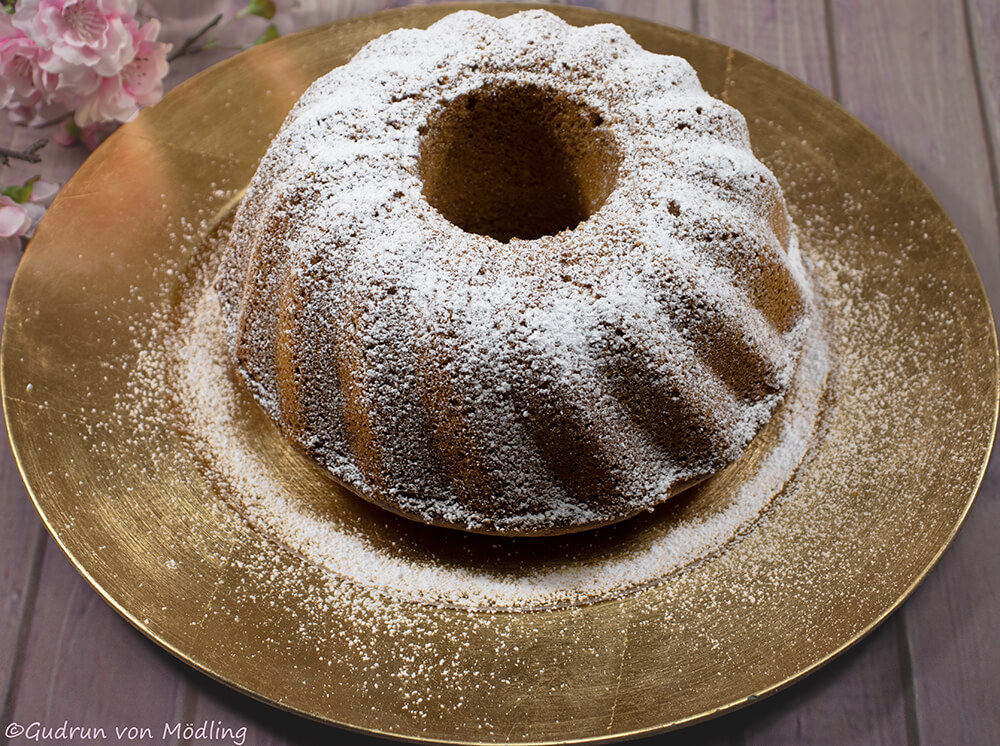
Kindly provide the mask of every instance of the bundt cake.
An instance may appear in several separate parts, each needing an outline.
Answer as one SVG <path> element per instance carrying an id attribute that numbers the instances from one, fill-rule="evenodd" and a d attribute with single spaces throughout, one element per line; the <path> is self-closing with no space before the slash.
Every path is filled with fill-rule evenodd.
<path id="1" fill-rule="evenodd" d="M 613 522 L 654 506 L 737 459 L 768 419 L 788 388 L 808 322 L 808 297 L 794 233 L 777 180 L 751 153 L 745 120 L 736 110 L 705 93 L 686 60 L 646 52 L 614 24 L 576 28 L 541 10 L 498 19 L 475 12 L 456 12 L 425 30 L 399 29 L 369 43 L 348 63 L 316 81 L 298 101 L 271 145 L 242 200 L 216 282 L 225 330 L 235 364 L 255 397 L 285 434 L 357 494 L 398 513 L 438 525 L 501 535 L 554 535 Z"/>

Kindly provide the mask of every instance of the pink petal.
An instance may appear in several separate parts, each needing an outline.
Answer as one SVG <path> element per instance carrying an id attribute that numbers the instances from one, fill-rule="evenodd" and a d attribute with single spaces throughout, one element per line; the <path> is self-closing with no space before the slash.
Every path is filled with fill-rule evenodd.
<path id="1" fill-rule="evenodd" d="M 59 128 L 52 136 L 53 140 L 58 144 L 65 147 L 72 146 L 78 141 L 78 137 L 72 135 L 63 128 Z"/>
<path id="2" fill-rule="evenodd" d="M 53 198 L 60 188 L 59 184 L 42 180 L 37 180 L 32 187 L 31 203 L 47 204 Z"/>
<path id="3" fill-rule="evenodd" d="M 27 203 L 24 207 L 29 219 L 29 228 L 23 233 L 27 237 L 33 236 L 36 227 L 47 209 L 44 205 L 39 204 Z"/>
<path id="4" fill-rule="evenodd" d="M 0 238 L 6 238 L 23 235 L 31 227 L 31 221 L 26 211 L 8 197 L 0 197 Z"/>

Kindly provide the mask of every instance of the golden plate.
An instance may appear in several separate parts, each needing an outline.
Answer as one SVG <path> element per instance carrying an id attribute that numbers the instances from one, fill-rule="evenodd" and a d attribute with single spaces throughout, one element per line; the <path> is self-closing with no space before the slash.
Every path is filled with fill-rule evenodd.
<path id="1" fill-rule="evenodd" d="M 377 588 L 342 580 L 254 529 L 223 495 L 238 482 L 224 484 L 178 412 L 195 405 L 182 400 L 161 348 L 184 322 L 184 298 L 213 249 L 212 237 L 290 106 L 313 78 L 348 59 L 365 41 L 399 26 L 426 27 L 453 7 L 406 8 L 292 35 L 244 53 L 193 78 L 120 130 L 92 156 L 59 194 L 20 265 L 7 309 L 2 351 L 3 398 L 13 450 L 30 494 L 51 533 L 93 586 L 141 631 L 190 664 L 253 696 L 316 719 L 364 731 L 413 739 L 466 743 L 600 741 L 665 730 L 730 710 L 786 686 L 854 644 L 902 602 L 941 556 L 965 517 L 986 466 L 997 418 L 998 361 L 992 317 L 980 279 L 956 230 L 926 187 L 884 143 L 840 107 L 786 74 L 720 44 L 651 23 L 579 8 L 551 8 L 570 23 L 616 22 L 652 51 L 679 54 L 691 60 L 707 89 L 745 112 L 756 151 L 784 184 L 825 316 L 833 368 L 822 404 L 819 431 L 790 482 L 736 538 L 680 570 L 609 600 L 500 612 L 400 599 Z M 539 567 L 627 555 L 655 528 L 719 500 L 777 446 L 767 435 L 733 471 L 652 515 L 578 545 L 572 538 L 548 546 Z M 459 572 L 483 557 L 462 535 L 409 526 L 336 493 L 336 506 L 398 560 Z M 250 406 L 230 423 L 249 456 L 273 459 L 273 475 L 306 503 L 332 489 L 328 480 L 280 439 Z M 523 545 L 511 544 L 505 569 L 524 580 Z M 499 16 L 515 8 L 479 6 Z"/>

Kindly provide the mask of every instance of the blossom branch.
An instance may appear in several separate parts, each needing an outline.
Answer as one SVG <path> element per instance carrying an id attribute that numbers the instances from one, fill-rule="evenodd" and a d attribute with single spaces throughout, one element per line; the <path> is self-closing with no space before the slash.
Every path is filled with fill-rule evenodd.
<path id="1" fill-rule="evenodd" d="M 193 52 L 192 47 L 207 33 L 223 19 L 224 14 L 219 13 L 194 35 L 185 40 L 181 47 L 167 57 L 167 62 L 172 62 L 177 59 Z"/>
<path id="2" fill-rule="evenodd" d="M 0 161 L 7 167 L 11 158 L 22 160 L 32 163 L 39 163 L 42 159 L 36 152 L 41 149 L 47 144 L 48 140 L 44 138 L 36 141 L 23 150 L 19 151 L 11 150 L 6 148 L 0 147 Z"/>

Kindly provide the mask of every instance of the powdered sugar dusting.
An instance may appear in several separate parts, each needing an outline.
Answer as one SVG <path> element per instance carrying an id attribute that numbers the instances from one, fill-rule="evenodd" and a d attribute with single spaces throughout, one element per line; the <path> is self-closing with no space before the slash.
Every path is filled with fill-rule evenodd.
<path id="1" fill-rule="evenodd" d="M 192 447 L 229 500 L 256 528 L 314 564 L 367 590 L 426 604 L 478 608 L 545 608 L 613 597 L 656 582 L 721 549 L 755 521 L 784 486 L 806 454 L 818 419 L 830 361 L 824 337 L 817 331 L 808 336 L 791 394 L 763 435 L 763 452 L 749 454 L 718 489 L 702 486 L 673 520 L 650 521 L 638 529 L 618 528 L 619 540 L 609 542 L 607 535 L 528 540 L 544 555 L 541 542 L 561 542 L 574 559 L 517 566 L 515 554 L 520 550 L 484 537 L 468 537 L 469 542 L 481 541 L 485 550 L 472 552 L 467 562 L 436 562 L 418 551 L 401 553 L 385 547 L 304 496 L 280 465 L 276 466 L 256 441 L 261 437 L 246 425 L 245 408 L 254 406 L 241 382 L 234 378 L 225 347 L 216 293 L 209 283 L 211 273 L 203 270 L 189 289 L 185 315 L 169 343 L 178 396 Z M 333 499 L 337 486 L 317 473 L 311 487 Z M 455 531 L 427 527 L 444 544 Z M 499 557 L 509 551 L 508 563 Z M 267 437 L 282 438 L 272 430 Z"/>
<path id="2" fill-rule="evenodd" d="M 775 177 L 753 157 L 742 115 L 704 92 L 687 61 L 645 52 L 618 26 L 571 27 L 551 14 L 533 10 L 500 20 L 476 13 L 455 13 L 425 31 L 397 30 L 368 44 L 350 63 L 320 79 L 300 99 L 263 160 L 240 209 L 218 282 L 228 342 L 255 397 L 297 442 L 350 488 L 424 520 L 475 530 L 525 533 L 607 522 L 662 503 L 682 484 L 710 475 L 737 458 L 768 419 L 790 384 L 809 321 L 805 313 L 787 313 L 776 323 L 774 307 L 804 305 L 806 290 L 795 238 Z M 534 240 L 504 242 L 460 230 L 427 203 L 418 172 L 422 125 L 449 101 L 502 83 L 551 89 L 600 113 L 598 125 L 616 137 L 622 151 L 617 184 L 600 209 L 576 228 Z M 760 368 L 752 389 L 734 389 L 708 355 L 727 334 L 743 368 Z M 573 486 L 562 462 L 572 460 L 595 479 L 589 493 Z M 555 441 L 579 443 L 573 455 L 550 446 Z M 695 437 L 664 431 L 687 428 Z"/>
<path id="3" fill-rule="evenodd" d="M 829 109 L 819 108 L 808 131 L 781 133 L 782 122 L 757 122 L 768 162 L 790 195 L 818 308 L 787 400 L 736 467 L 644 514 L 608 529 L 533 544 L 498 542 L 401 520 L 348 495 L 281 438 L 229 367 L 211 307 L 211 281 L 220 247 L 202 241 L 244 178 L 221 184 L 175 184 L 163 201 L 167 229 L 122 251 L 112 240 L 78 256 L 81 283 L 64 284 L 57 296 L 41 292 L 31 315 L 8 319 L 10 342 L 37 323 L 83 313 L 94 325 L 66 347 L 64 336 L 36 335 L 46 365 L 11 364 L 7 404 L 39 410 L 19 442 L 29 468 L 59 452 L 63 462 L 31 483 L 54 533 L 109 598 L 146 632 L 224 678 L 284 707 L 376 732 L 439 741 L 550 742 L 575 738 L 617 738 L 717 713 L 774 689 L 857 640 L 912 590 L 961 522 L 993 439 L 996 369 L 988 306 L 955 230 L 905 168 L 901 190 L 886 190 L 880 178 L 900 165 L 884 152 L 865 163 L 841 159 L 844 126 L 820 127 Z M 669 529 L 675 538 L 701 533 L 702 549 L 716 548 L 644 591 L 613 590 L 614 554 L 652 564 L 648 547 Z M 377 567 L 354 580 L 320 564 L 323 547 L 342 536 L 368 541 L 339 567 L 377 557 Z M 500 591 L 499 602 L 530 610 L 562 598 L 576 606 L 542 613 L 489 613 L 441 606 L 473 604 L 458 586 L 473 576 L 473 594 Z M 424 585 L 428 565 L 440 570 L 421 604 L 397 599 L 401 572 Z M 576 600 L 528 579 L 568 576 L 596 578 Z M 805 443 L 810 399 L 831 366 L 818 431 Z M 800 452 L 803 460 L 773 500 L 755 493 L 782 482 Z M 735 493 L 749 506 L 742 517 L 728 511 Z M 620 598 L 586 605 L 603 588 Z M 262 479 L 255 493 L 239 494 L 251 478 Z M 264 519 L 279 517 L 291 525 L 269 526 Z M 462 555 L 465 538 L 477 548 Z"/>

